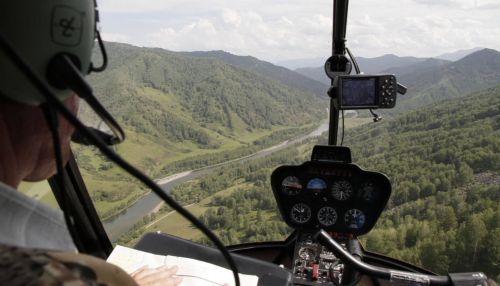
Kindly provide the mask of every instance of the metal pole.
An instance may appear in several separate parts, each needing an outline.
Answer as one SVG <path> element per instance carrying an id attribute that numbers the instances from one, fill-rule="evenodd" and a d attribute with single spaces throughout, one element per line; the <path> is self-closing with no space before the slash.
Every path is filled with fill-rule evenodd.
<path id="1" fill-rule="evenodd" d="M 332 57 L 339 56 L 344 56 L 346 51 L 345 48 L 345 42 L 347 19 L 349 0 L 333 0 L 333 22 L 332 45 Z M 329 134 L 328 145 L 337 145 L 338 129 L 339 117 L 340 113 L 338 108 L 336 106 L 336 94 L 330 94 L 330 111 Z M 342 71 L 341 65 L 334 65 L 332 67 L 334 71 Z M 334 78 L 331 81 L 331 86 L 334 86 Z"/>

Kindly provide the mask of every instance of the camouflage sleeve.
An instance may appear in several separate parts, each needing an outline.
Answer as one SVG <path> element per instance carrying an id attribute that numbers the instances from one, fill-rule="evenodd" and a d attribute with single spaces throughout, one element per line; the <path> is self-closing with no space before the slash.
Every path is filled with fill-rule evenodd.
<path id="1" fill-rule="evenodd" d="M 16 286 L 19 285 L 31 285 L 50 286 L 54 285 L 69 286 L 122 286 L 137 285 L 131 277 L 119 268 L 100 259 L 86 255 L 67 252 L 48 252 L 40 250 L 27 249 L 0 245 L 0 284 Z"/>

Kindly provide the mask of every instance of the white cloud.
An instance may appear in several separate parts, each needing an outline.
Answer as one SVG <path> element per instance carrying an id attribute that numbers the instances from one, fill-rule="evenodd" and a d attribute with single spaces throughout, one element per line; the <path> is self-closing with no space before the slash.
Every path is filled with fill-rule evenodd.
<path id="1" fill-rule="evenodd" d="M 101 35 L 103 40 L 106 41 L 115 42 L 119 42 L 126 43 L 130 41 L 129 37 L 128 36 L 124 34 L 114 33 L 110 33 L 102 32 Z"/>
<path id="2" fill-rule="evenodd" d="M 248 54 L 266 59 L 293 57 L 301 56 L 303 52 L 319 50 L 321 45 L 330 46 L 321 40 L 329 35 L 331 25 L 326 17 L 319 15 L 291 19 L 285 16 L 273 19 L 266 19 L 254 11 L 241 12 L 225 9 L 217 15 L 211 17 L 201 18 L 176 28 L 172 27 L 163 28 L 146 36 L 146 45 L 156 46 L 171 50 L 208 50 L 221 49 L 239 54 Z"/>
<path id="3" fill-rule="evenodd" d="M 277 61 L 286 59 L 327 57 L 331 49 L 332 1 L 316 0 L 243 0 L 239 1 L 221 0 L 196 1 L 188 0 L 100 0 L 100 6 L 103 11 L 103 29 L 111 35 L 121 35 L 115 39 L 143 46 L 154 46 L 172 50 L 223 50 L 242 55 L 251 55 L 267 60 Z M 452 51 L 480 46 L 500 49 L 500 18 L 495 7 L 500 6 L 497 0 L 358 0 L 350 1 L 347 39 L 351 49 L 356 55 L 369 56 L 377 56 L 388 53 L 418 56 L 433 56 Z"/>

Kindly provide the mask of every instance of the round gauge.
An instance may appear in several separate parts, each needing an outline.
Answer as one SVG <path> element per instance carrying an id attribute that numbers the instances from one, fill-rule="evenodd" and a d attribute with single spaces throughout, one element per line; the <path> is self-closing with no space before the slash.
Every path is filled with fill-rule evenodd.
<path id="1" fill-rule="evenodd" d="M 322 225 L 326 226 L 330 226 L 334 225 L 337 219 L 337 214 L 334 208 L 327 206 L 321 208 L 318 212 L 317 216 L 318 220 Z"/>
<path id="2" fill-rule="evenodd" d="M 282 191 L 286 194 L 291 195 L 295 195 L 299 194 L 302 189 L 302 185 L 297 177 L 293 176 L 287 176 L 282 182 Z"/>
<path id="3" fill-rule="evenodd" d="M 311 216 L 311 210 L 309 206 L 303 203 L 298 203 L 293 206 L 290 213 L 292 221 L 296 223 L 302 224 L 305 223 L 310 220 Z"/>
<path id="4" fill-rule="evenodd" d="M 375 191 L 374 187 L 372 183 L 364 183 L 361 187 L 360 194 L 361 198 L 366 201 L 371 201 L 374 199 L 375 195 Z"/>
<path id="5" fill-rule="evenodd" d="M 315 259 L 316 253 L 314 249 L 307 247 L 302 247 L 299 251 L 298 253 L 299 257 L 305 260 Z"/>
<path id="6" fill-rule="evenodd" d="M 350 198 L 353 192 L 353 190 L 351 184 L 347 181 L 343 180 L 341 181 L 337 181 L 333 183 L 331 190 L 333 191 L 331 193 L 334 199 L 341 201 L 344 201 Z"/>
<path id="7" fill-rule="evenodd" d="M 344 219 L 347 226 L 352 229 L 361 229 L 364 225 L 365 221 L 365 217 L 364 213 L 360 210 L 356 209 L 351 209 L 346 212 Z"/>
<path id="8" fill-rule="evenodd" d="M 318 191 L 324 190 L 328 187 L 327 186 L 324 180 L 318 178 L 314 178 L 309 181 L 307 185 L 307 189 Z"/>

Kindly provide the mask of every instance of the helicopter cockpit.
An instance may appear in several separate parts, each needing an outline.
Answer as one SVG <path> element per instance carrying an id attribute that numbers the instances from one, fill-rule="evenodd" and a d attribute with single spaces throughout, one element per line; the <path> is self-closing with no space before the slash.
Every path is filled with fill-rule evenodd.
<path id="1" fill-rule="evenodd" d="M 95 32 L 85 36 L 89 43 L 98 43 L 102 60 L 101 68 L 94 66 L 90 60 L 90 49 L 86 49 L 82 60 L 73 54 L 80 55 L 81 51 L 62 51 L 53 56 L 47 65 L 47 79 L 41 77 L 11 44 L 0 31 L 0 49 L 12 61 L 12 65 L 28 80 L 47 103 L 77 129 L 72 142 L 96 146 L 105 156 L 147 187 L 171 209 L 164 217 L 176 212 L 189 221 L 189 228 L 200 230 L 207 238 L 207 246 L 171 235 L 153 232 L 142 235 L 135 242 L 134 249 L 161 255 L 175 255 L 208 262 L 231 270 L 234 280 L 231 285 L 240 285 L 239 273 L 258 276 L 258 285 L 325 285 L 340 286 L 363 285 L 369 286 L 394 285 L 432 286 L 436 285 L 475 286 L 488 286 L 487 277 L 482 272 L 460 273 L 439 275 L 415 265 L 365 250 L 358 238 L 369 233 L 387 208 L 393 189 L 390 178 L 381 172 L 366 170 L 357 165 L 350 148 L 338 143 L 339 126 L 346 110 L 369 110 L 375 122 L 382 120 L 373 110 L 395 108 L 398 103 L 398 96 L 406 94 L 407 88 L 398 81 L 397 74 L 390 73 L 374 74 L 362 74 L 354 56 L 346 46 L 346 31 L 349 0 L 334 0 L 332 54 L 323 67 L 330 81 L 328 145 L 314 145 L 310 160 L 296 165 L 282 165 L 274 170 L 270 178 L 270 185 L 281 219 L 292 233 L 284 240 L 225 245 L 212 230 L 161 186 L 116 153 L 113 146 L 124 140 L 124 132 L 118 123 L 96 98 L 91 87 L 83 78 L 81 69 L 98 72 L 106 68 L 108 57 L 97 27 L 97 19 L 90 24 Z M 56 199 L 65 214 L 69 230 L 79 251 L 106 259 L 113 250 L 113 245 L 98 214 L 78 168 L 78 163 L 91 163 L 71 157 L 68 165 L 64 166 L 58 156 L 58 174 L 49 180 Z M 83 98 L 108 127 L 100 129 L 87 127 L 61 104 L 59 90 L 71 90 Z M 187 181 L 196 177 L 191 171 L 181 175 Z M 202 167 L 196 170 L 201 176 L 206 170 Z M 57 6 L 54 13 L 61 11 L 67 8 Z M 98 15 L 94 1 L 91 11 Z M 220 129 L 215 136 L 223 135 Z M 71 48 L 72 44 L 62 43 Z M 111 131 L 111 136 L 104 131 Z"/>

